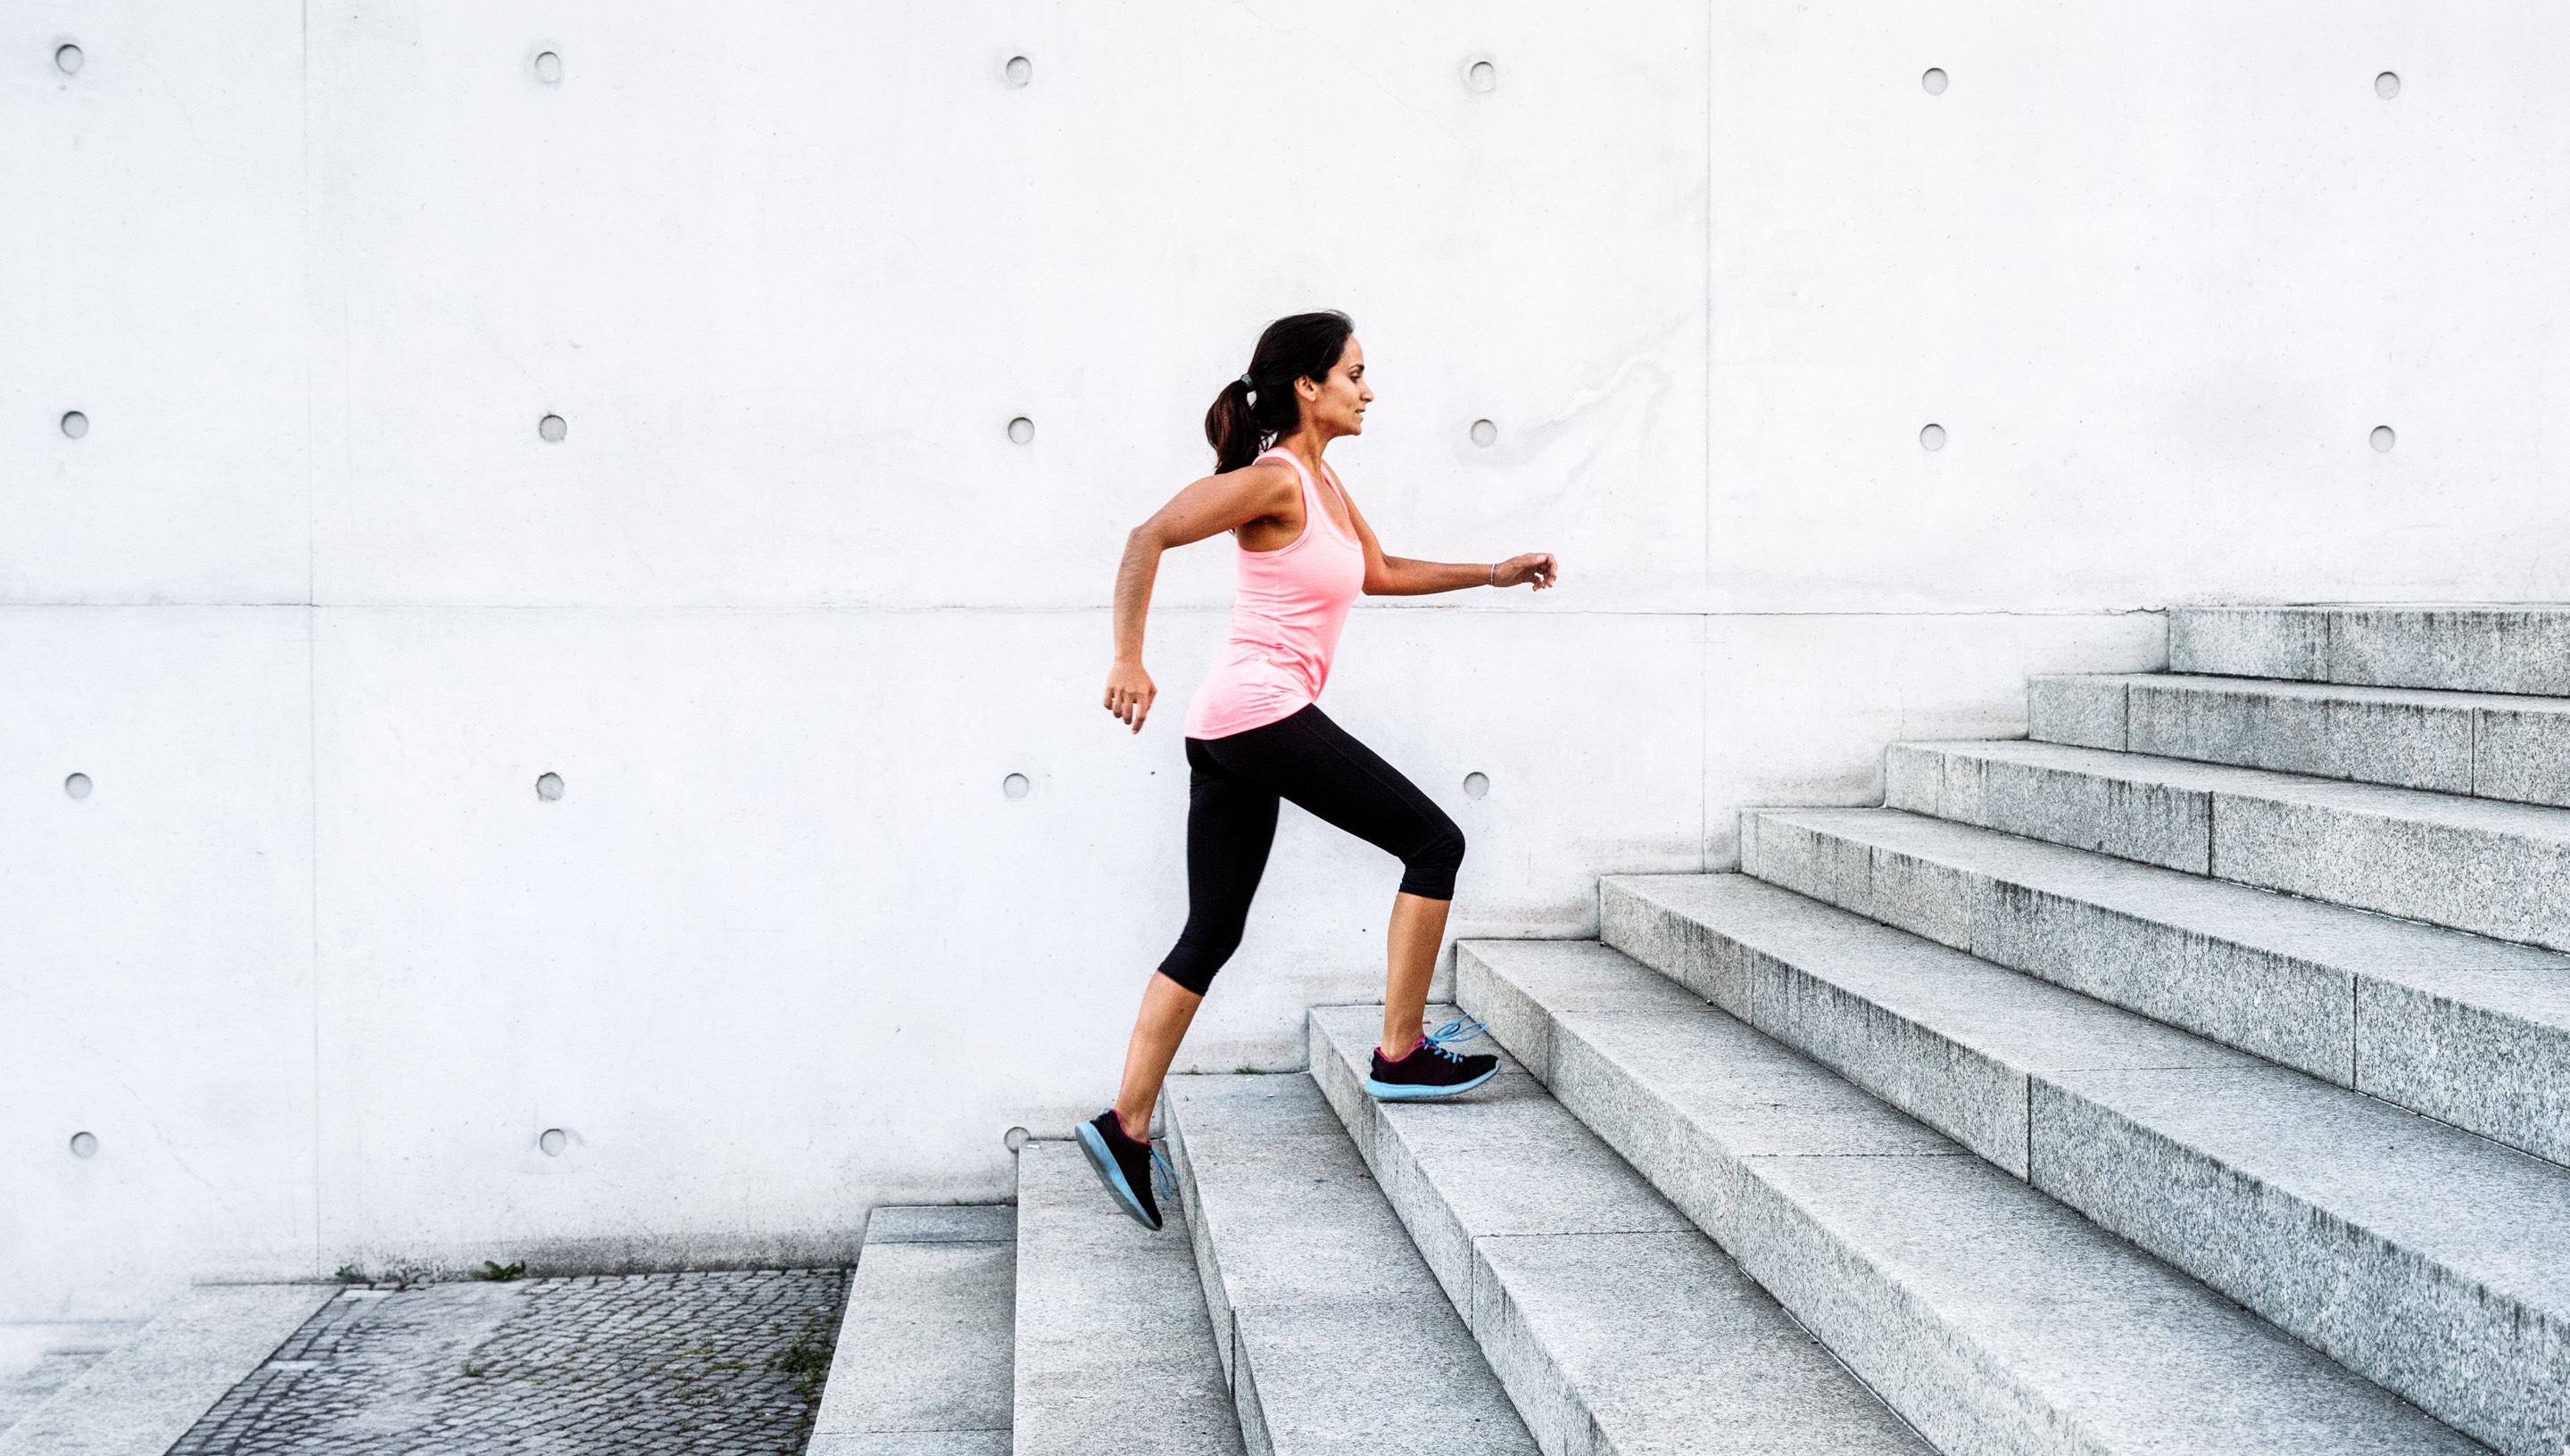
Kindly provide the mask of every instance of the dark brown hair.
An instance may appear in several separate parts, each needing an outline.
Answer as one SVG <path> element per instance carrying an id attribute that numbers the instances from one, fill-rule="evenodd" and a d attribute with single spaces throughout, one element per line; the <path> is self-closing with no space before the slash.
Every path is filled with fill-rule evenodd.
<path id="1" fill-rule="evenodd" d="M 1205 418 L 1205 433 L 1215 452 L 1217 474 L 1246 466 L 1274 440 L 1292 432 L 1301 423 L 1298 397 L 1292 386 L 1299 378 L 1326 380 L 1339 361 L 1354 327 L 1346 313 L 1327 310 L 1286 316 L 1273 322 L 1262 332 L 1245 375 L 1224 386 Z"/>

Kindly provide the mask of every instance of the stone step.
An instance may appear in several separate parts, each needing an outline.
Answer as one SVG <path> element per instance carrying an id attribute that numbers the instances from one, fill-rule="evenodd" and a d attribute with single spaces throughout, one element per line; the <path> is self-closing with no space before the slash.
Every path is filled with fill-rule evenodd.
<path id="1" fill-rule="evenodd" d="M 2464 1453 L 2481 1447 L 2076 1213 L 1628 957 L 1598 942 L 1467 942 L 1459 948 L 1459 997 L 1557 1098 L 1739 1262 L 1741 1267 L 1938 1449 L 1950 1453 Z"/>
<path id="2" fill-rule="evenodd" d="M 1930 1449 L 1697 1229 L 1510 1059 L 1491 1084 L 1451 1103 L 1383 1103 L 1361 1087 L 1381 1025 L 1380 1006 L 1315 1007 L 1308 1020 L 1312 1074 L 1547 1456 L 1608 1456 L 1704 1449 L 1785 1456 L 1930 1455 Z"/>
<path id="3" fill-rule="evenodd" d="M 1006 1206 L 923 1206 L 874 1209 L 851 1280 L 808 1456 L 1009 1456 L 1012 1442 L 1017 1213 Z"/>
<path id="4" fill-rule="evenodd" d="M 1456 1456 L 1531 1456 L 1537 1449 L 1505 1393 L 1308 1074 L 1171 1077 L 1162 1103 L 1200 1280 L 1249 1456 L 1329 1456 L 1433 1447 Z"/>
<path id="5" fill-rule="evenodd" d="M 2570 811 L 2054 744 L 2013 742 L 1895 744 L 1886 757 L 1886 806 L 2163 867 L 2556 949 L 2570 949 Z"/>
<path id="6" fill-rule="evenodd" d="M 162 1456 L 233 1387 L 259 1367 L 303 1322 L 341 1291 L 335 1283 L 202 1285 L 191 1290 L 0 1433 L 0 1456 Z"/>
<path id="7" fill-rule="evenodd" d="M 100 1359 L 132 1337 L 142 1326 L 144 1321 L 39 1321 L 0 1323 L 0 1435 L 12 1427 Z"/>
<path id="8" fill-rule="evenodd" d="M 2570 1162 L 2570 958 L 2556 952 L 2347 909 L 1895 810 L 1756 811 L 1741 818 L 1742 870 L 1771 883 L 2565 1164 Z M 1605 881 L 1600 890 L 1604 938 L 1655 964 L 1685 947 L 1688 877 Z"/>
<path id="9" fill-rule="evenodd" d="M 2032 740 L 2535 804 L 2570 806 L 2570 700 L 2168 674 L 2032 677 L 2027 688 Z"/>
<path id="10" fill-rule="evenodd" d="M 2251 1308 L 2433 1414 L 2505 1451 L 2554 1453 L 2562 1446 L 2570 1386 L 2570 1172 L 2482 1139 L 1745 876 L 1624 882 L 1687 931 L 1640 936 L 1632 947 L 1646 963 Z"/>
<path id="11" fill-rule="evenodd" d="M 1164 1230 L 1153 1235 L 1111 1203 L 1075 1143 L 1032 1140 L 1018 1154 L 1014 1413 L 1014 1456 L 1240 1456 L 1243 1448 L 1180 1209 L 1164 1208 Z"/>
<path id="12" fill-rule="evenodd" d="M 2537 604 L 2323 604 L 2319 605 L 2174 607 L 2168 614 L 2169 665 L 2176 672 L 2306 680 L 2360 685 L 2570 696 L 2570 606 Z"/>

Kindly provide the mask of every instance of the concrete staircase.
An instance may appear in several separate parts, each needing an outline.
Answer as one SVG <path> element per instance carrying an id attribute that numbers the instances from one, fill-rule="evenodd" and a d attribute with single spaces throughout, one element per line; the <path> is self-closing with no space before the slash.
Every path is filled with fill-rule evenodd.
<path id="1" fill-rule="evenodd" d="M 1115 1219 L 1068 1144 L 1031 1144 L 1021 1163 L 1016 1429 L 1020 1450 L 1648 1453 L 2398 1453 L 2570 1451 L 2570 609 L 2361 607 L 2176 610 L 2169 674 L 2039 678 L 2029 686 L 2032 741 L 1893 746 L 1886 807 L 1744 814 L 1741 874 L 1606 879 L 1597 940 L 1462 942 L 1455 993 L 1508 1054 L 1497 1081 L 1452 1104 L 1376 1104 L 1359 1087 L 1377 1009 L 1315 1008 L 1308 1074 L 1173 1078 L 1164 1107 L 1185 1206 L 1159 1241 Z M 1171 1433 L 1148 1441 L 1077 1398 L 1121 1371 Z"/>

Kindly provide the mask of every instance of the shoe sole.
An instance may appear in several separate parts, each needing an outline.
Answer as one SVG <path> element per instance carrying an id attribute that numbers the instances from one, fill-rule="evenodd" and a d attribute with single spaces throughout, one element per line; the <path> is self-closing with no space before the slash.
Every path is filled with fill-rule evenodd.
<path id="1" fill-rule="evenodd" d="M 1382 1082 L 1369 1077 L 1364 1082 L 1364 1091 L 1378 1100 L 1400 1101 L 1413 1100 L 1434 1100 L 1455 1096 L 1477 1089 L 1497 1075 L 1498 1067 L 1466 1082 L 1449 1085 L 1394 1084 Z"/>
<path id="2" fill-rule="evenodd" d="M 1100 1134 L 1091 1124 L 1079 1124 L 1076 1141 L 1107 1191 L 1121 1209 L 1146 1229 L 1156 1233 L 1163 1227 L 1148 1215 L 1135 1195 Z"/>

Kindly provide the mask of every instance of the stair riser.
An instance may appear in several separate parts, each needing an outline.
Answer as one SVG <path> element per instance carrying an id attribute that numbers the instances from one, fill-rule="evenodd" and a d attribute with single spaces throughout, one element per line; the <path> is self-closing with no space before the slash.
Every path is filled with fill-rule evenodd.
<path id="1" fill-rule="evenodd" d="M 1744 816 L 1741 869 L 1755 878 L 2345 1086 L 2356 1084 L 2356 978 L 2343 969 L 2193 935 L 2067 898 L 1808 829 L 1785 819 Z M 1601 891 L 1601 899 L 1618 901 L 1623 920 L 1658 918 L 1649 903 L 1620 891 Z M 1654 945 L 1645 963 L 1684 965 Z"/>
<path id="2" fill-rule="evenodd" d="M 1309 1059 L 1315 1079 L 1359 1147 L 1383 1191 L 1478 1343 L 1545 1456 L 1586 1456 L 1612 1452 L 1571 1380 L 1514 1308 L 1501 1274 L 1485 1263 L 1470 1233 L 1399 1137 L 1385 1128 L 1379 1104 L 1365 1093 L 1354 1071 L 1314 1024 Z"/>
<path id="3" fill-rule="evenodd" d="M 1743 819 L 1743 871 L 1759 879 L 2499 1141 L 2553 1162 L 2570 1163 L 2570 1036 L 2555 1026 L 2499 1014 L 2343 967 L 2207 936 L 2062 896 L 1819 832 L 1784 820 L 1753 815 Z M 1601 889 L 1602 933 L 1629 954 L 1689 978 L 1744 974 L 1716 935 L 1610 884 Z"/>
<path id="4" fill-rule="evenodd" d="M 1888 750 L 1887 806 L 2172 869 L 2556 949 L 2570 949 L 2570 848 L 2508 833 L 2418 822 L 2346 808 L 2111 779 L 2092 774 L 1945 753 L 1906 744 Z"/>
<path id="5" fill-rule="evenodd" d="M 1464 1456 L 1536 1456 L 1513 1408 L 1312 1081 L 1298 1074 L 1269 1077 L 1176 1076 L 1169 1079 L 1162 1102 L 1209 1314 L 1221 1348 L 1243 1448 L 1253 1456 L 1329 1456 L 1406 1440 L 1423 1408 L 1441 1411 L 1446 1449 Z"/>
<path id="6" fill-rule="evenodd" d="M 2522 1456 L 2552 1456 L 2564 1447 L 2563 1412 L 2570 1411 L 2570 1331 L 2558 1317 L 2496 1293 L 2466 1274 L 2445 1268 L 2182 1144 L 2071 1088 L 2037 1077 L 2032 1083 L 2034 1185 L 2302 1337 L 2334 1358 L 2499 1450 Z"/>
<path id="7" fill-rule="evenodd" d="M 2169 617 L 2169 656 L 2171 671 L 2378 686 L 2570 696 L 2570 613 L 2559 611 L 2455 611 L 2313 607 L 2305 608 L 2172 608 Z"/>
<path id="8" fill-rule="evenodd" d="M 1689 938 L 1698 943 L 1729 941 L 1708 958 L 1727 967 L 1747 965 L 1753 1025 L 2246 1305 L 2363 1374 L 2504 1450 L 2549 1455 L 2561 1445 L 2557 1431 L 2526 1413 L 2559 1411 L 2570 1398 L 2562 1327 L 2546 1316 L 2296 1196 L 2225 1167 L 2221 1160 L 2160 1134 L 2080 1083 L 2115 1084 L 2110 1074 L 2042 1073 L 2007 1065 L 1817 975 L 1699 924 Z M 1652 958 L 1681 937 L 1665 932 L 1609 943 L 1690 987 L 1706 977 L 1702 968 Z M 1647 901 L 1609 885 L 1625 905 L 1605 919 L 1610 931 L 1651 914 Z M 2229 1070 L 2201 1073 L 2206 1097 L 2217 1097 Z"/>
<path id="9" fill-rule="evenodd" d="M 2193 681 L 2151 682 L 2137 678 L 2033 678 L 2028 687 L 2030 738 L 2040 741 L 2550 806 L 2570 806 L 2570 710 L 2555 706 L 2494 707 L 2479 703 L 2392 703 L 2313 696 Z"/>

